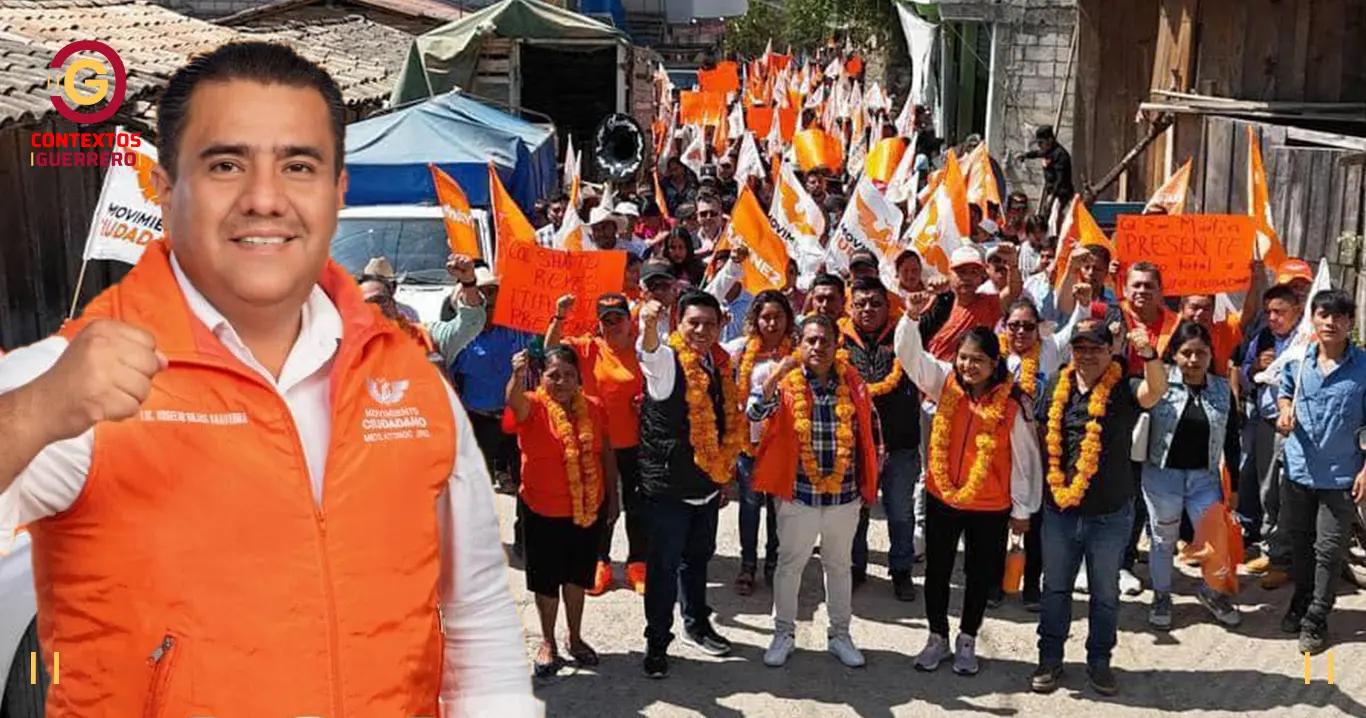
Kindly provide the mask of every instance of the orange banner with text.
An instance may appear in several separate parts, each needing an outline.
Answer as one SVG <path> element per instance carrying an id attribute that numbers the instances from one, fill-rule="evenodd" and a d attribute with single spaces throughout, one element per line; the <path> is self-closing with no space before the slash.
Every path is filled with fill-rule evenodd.
<path id="1" fill-rule="evenodd" d="M 1158 265 L 1162 275 L 1163 293 L 1168 296 L 1246 291 L 1251 281 L 1251 267 L 1255 228 L 1252 218 L 1242 215 L 1187 214 L 1183 215 L 1118 215 L 1114 239 L 1122 277 L 1133 263 L 1144 261 Z"/>
<path id="2" fill-rule="evenodd" d="M 579 298 L 562 328 L 566 336 L 590 333 L 597 329 L 596 300 L 603 293 L 621 293 L 625 274 L 626 251 L 592 251 L 574 252 L 549 249 L 528 242 L 499 242 L 497 263 L 500 286 L 493 319 L 494 324 L 539 334 L 544 332 L 552 316 L 559 297 L 572 292 Z"/>

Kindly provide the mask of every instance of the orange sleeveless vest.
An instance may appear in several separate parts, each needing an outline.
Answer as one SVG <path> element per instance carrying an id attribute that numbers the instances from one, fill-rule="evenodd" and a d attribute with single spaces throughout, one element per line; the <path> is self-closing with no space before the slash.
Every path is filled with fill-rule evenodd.
<path id="1" fill-rule="evenodd" d="M 344 329 L 331 374 L 332 428 L 321 506 L 315 502 L 300 440 L 285 402 L 265 380 L 236 360 L 192 313 L 176 284 L 164 242 L 153 244 L 122 282 L 96 298 L 81 318 L 60 330 L 68 338 L 93 318 L 113 318 L 151 331 L 170 365 L 157 376 L 138 418 L 96 425 L 91 469 L 82 493 L 69 510 L 31 525 L 42 650 L 61 652 L 61 680 L 48 691 L 47 715 L 167 718 L 306 716 L 398 717 L 437 715 L 444 640 L 438 610 L 439 538 L 435 502 L 448 481 L 455 459 L 454 419 L 441 376 L 407 335 L 362 301 L 354 283 L 339 266 L 329 262 L 319 283 L 340 310 Z"/>
<path id="2" fill-rule="evenodd" d="M 982 488 L 972 500 L 964 503 L 949 503 L 943 496 L 933 476 L 926 481 L 926 489 L 939 500 L 955 508 L 972 511 L 1000 511 L 1010 509 L 1012 505 L 1010 486 L 1012 471 L 1012 428 L 1018 417 L 1020 404 L 1012 398 L 1006 401 L 1005 415 L 999 426 L 1001 434 L 990 464 L 990 474 Z M 949 442 L 948 463 L 949 475 L 953 484 L 959 486 L 966 483 L 978 453 L 973 437 L 981 430 L 981 423 L 967 405 L 972 399 L 965 394 L 953 416 Z M 945 382 L 958 382 L 951 372 Z M 937 416 L 935 423 L 943 420 Z"/>
<path id="3" fill-rule="evenodd" d="M 755 456 L 753 479 L 753 491 L 770 494 L 785 500 L 791 500 L 796 482 L 800 453 L 790 393 L 785 387 L 779 390 L 779 406 L 768 420 Z M 876 501 L 879 469 L 877 450 L 873 439 L 872 404 L 866 385 L 852 366 L 842 378 L 849 384 L 855 411 L 858 470 L 857 477 L 861 496 L 867 504 Z"/>

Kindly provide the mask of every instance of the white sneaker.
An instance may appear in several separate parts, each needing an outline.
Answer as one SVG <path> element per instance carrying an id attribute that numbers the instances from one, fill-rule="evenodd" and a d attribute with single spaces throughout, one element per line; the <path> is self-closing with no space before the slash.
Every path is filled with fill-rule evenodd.
<path id="1" fill-rule="evenodd" d="M 1143 592 L 1143 587 L 1141 581 L 1130 571 L 1126 569 L 1121 569 L 1119 573 L 1119 588 L 1124 595 L 1137 596 Z"/>
<path id="2" fill-rule="evenodd" d="M 937 669 L 940 663 L 951 657 L 946 637 L 931 632 L 925 646 L 914 661 L 914 668 L 923 672 L 931 672 Z"/>
<path id="3" fill-rule="evenodd" d="M 975 654 L 975 637 L 960 632 L 955 642 L 953 669 L 954 674 L 967 676 L 976 675 L 980 668 L 978 660 Z"/>
<path id="4" fill-rule="evenodd" d="M 1074 582 L 1074 591 L 1083 594 L 1089 593 L 1089 588 L 1087 568 L 1084 560 L 1079 566 L 1078 572 Z"/>
<path id="5" fill-rule="evenodd" d="M 847 667 L 854 668 L 863 667 L 866 662 L 864 656 L 854 645 L 851 638 L 846 635 L 829 638 L 828 643 L 828 651 L 837 657 L 841 663 Z"/>
<path id="6" fill-rule="evenodd" d="M 793 634 L 783 632 L 779 632 L 774 635 L 769 647 L 765 653 L 763 659 L 765 665 L 771 667 L 780 667 L 784 665 L 795 648 L 795 638 Z"/>

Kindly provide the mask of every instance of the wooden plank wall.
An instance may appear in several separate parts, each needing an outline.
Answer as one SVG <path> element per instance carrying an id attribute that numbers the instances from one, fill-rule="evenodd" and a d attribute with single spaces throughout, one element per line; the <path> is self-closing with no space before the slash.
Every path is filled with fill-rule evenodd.
<path id="1" fill-rule="evenodd" d="M 45 337 L 59 327 L 65 316 L 74 290 L 88 228 L 98 197 L 103 172 L 97 168 L 50 168 L 30 167 L 30 140 L 32 131 L 78 132 L 74 124 L 50 119 L 38 125 L 11 127 L 0 133 L 0 193 L 0 226 L 7 228 L 0 236 L 0 348 L 11 350 Z M 126 273 L 126 266 L 116 262 L 95 261 L 87 271 L 81 304 Z"/>
<path id="2" fill-rule="evenodd" d="M 1344 161 L 1356 154 L 1353 150 L 1288 143 L 1286 127 L 1213 116 L 1203 119 L 1203 153 L 1195 163 L 1200 175 L 1201 202 L 1187 204 L 1194 211 L 1241 214 L 1247 212 L 1248 126 L 1252 127 L 1259 138 L 1270 195 L 1273 223 L 1287 252 L 1315 264 L 1325 256 L 1330 262 L 1335 286 L 1366 296 L 1358 278 L 1366 267 L 1361 240 L 1341 242 L 1339 238 L 1366 235 L 1366 172 L 1361 163 Z M 1357 319 L 1366 329 L 1366 307 Z"/>

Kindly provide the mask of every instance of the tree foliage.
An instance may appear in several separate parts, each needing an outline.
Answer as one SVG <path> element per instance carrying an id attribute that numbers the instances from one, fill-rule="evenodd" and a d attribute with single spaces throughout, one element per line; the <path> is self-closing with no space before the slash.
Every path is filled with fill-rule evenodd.
<path id="1" fill-rule="evenodd" d="M 855 45 L 863 45 L 875 36 L 882 42 L 898 30 L 893 0 L 788 0 L 780 4 L 772 4 L 764 0 L 751 0 L 747 15 L 727 21 L 726 51 L 751 56 L 761 53 L 769 40 L 773 41 L 775 50 L 782 51 L 789 45 L 795 50 L 815 51 L 833 37 L 851 38 Z"/>

